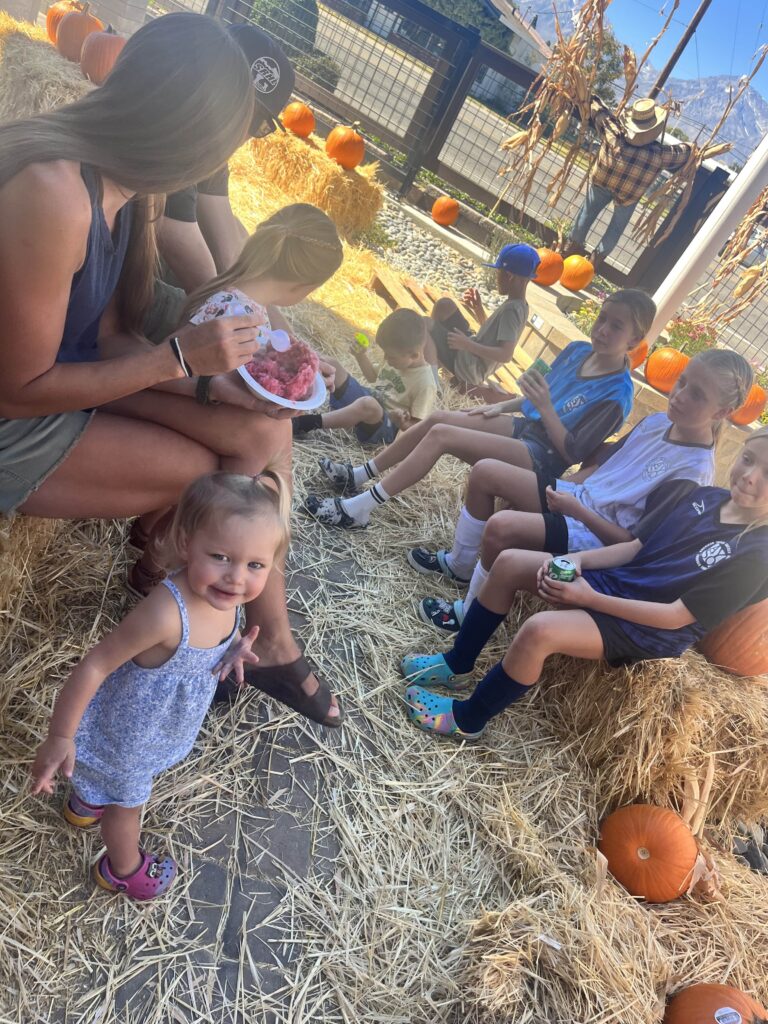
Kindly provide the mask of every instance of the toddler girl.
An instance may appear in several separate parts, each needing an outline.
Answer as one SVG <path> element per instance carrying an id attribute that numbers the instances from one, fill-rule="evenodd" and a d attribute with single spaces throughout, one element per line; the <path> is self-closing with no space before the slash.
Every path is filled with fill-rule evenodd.
<path id="1" fill-rule="evenodd" d="M 444 655 L 415 655 L 404 658 L 401 670 L 414 683 L 405 690 L 409 717 L 420 729 L 465 739 L 478 739 L 490 719 L 527 694 L 539 678 L 546 658 L 556 653 L 589 660 L 605 659 L 615 665 L 650 659 L 678 657 L 705 634 L 734 613 L 768 597 L 768 427 L 752 433 L 730 471 L 730 488 L 698 487 L 677 503 L 664 520 L 640 529 L 634 540 L 569 555 L 577 570 L 576 580 L 565 582 L 549 578 L 549 557 L 542 563 L 541 552 L 505 550 L 496 559 L 487 580 L 467 612 L 451 651 Z M 461 701 L 434 693 L 418 684 L 431 683 L 458 690 L 468 682 L 480 651 L 507 615 L 520 589 L 537 595 L 560 610 L 535 613 L 521 626 L 503 658 L 480 682 L 469 699 Z"/>
<path id="2" fill-rule="evenodd" d="M 107 851 L 93 867 L 93 878 L 102 888 L 140 900 L 151 899 L 169 890 L 178 870 L 173 858 L 144 851 L 139 845 L 141 812 L 150 795 L 153 776 L 181 761 L 191 750 L 219 679 L 233 669 L 239 682 L 243 681 L 243 663 L 257 660 L 250 649 L 259 631 L 255 626 L 242 639 L 238 631 L 239 607 L 261 594 L 276 557 L 285 550 L 289 537 L 289 491 L 279 476 L 268 469 L 257 478 L 225 473 L 202 477 L 190 485 L 182 496 L 159 558 L 176 571 L 134 609 L 75 666 L 58 697 L 46 740 L 40 745 L 32 769 L 34 793 L 53 793 L 53 779 L 60 769 L 74 786 L 63 813 L 67 822 L 82 829 L 98 822 Z"/>
<path id="3" fill-rule="evenodd" d="M 541 475 L 492 459 L 477 461 L 470 474 L 466 502 L 459 515 L 452 551 L 415 548 L 408 552 L 408 562 L 421 573 L 439 573 L 461 584 L 471 577 L 467 599 L 450 602 L 426 597 L 419 605 L 419 617 L 443 630 L 455 632 L 499 552 L 506 548 L 540 550 L 555 555 L 631 540 L 652 516 L 658 522 L 693 486 L 713 483 L 715 442 L 728 415 L 743 403 L 754 379 L 752 368 L 744 357 L 732 351 L 712 349 L 695 356 L 678 379 L 670 395 L 668 410 L 647 416 L 617 442 L 605 445 L 570 479 L 549 480 Z M 510 509 L 493 514 L 496 497 L 509 503 Z M 662 501 L 661 486 L 674 479 L 678 486 L 665 488 Z"/>
<path id="4" fill-rule="evenodd" d="M 358 467 L 321 458 L 322 473 L 339 492 L 351 492 L 399 462 L 398 466 L 369 489 L 350 498 L 323 498 L 309 494 L 304 508 L 323 524 L 348 529 L 367 527 L 372 512 L 390 498 L 423 479 L 443 454 L 450 454 L 471 465 L 490 456 L 554 479 L 571 465 L 580 462 L 621 426 L 633 405 L 633 386 L 626 353 L 642 339 L 655 317 L 655 305 L 649 296 L 637 290 L 623 290 L 610 295 L 605 301 L 592 329 L 591 342 L 573 341 L 555 358 L 548 377 L 531 368 L 518 381 L 523 397 L 466 412 L 437 412 L 402 434 L 380 454 Z M 499 413 L 522 413 L 510 417 Z"/>

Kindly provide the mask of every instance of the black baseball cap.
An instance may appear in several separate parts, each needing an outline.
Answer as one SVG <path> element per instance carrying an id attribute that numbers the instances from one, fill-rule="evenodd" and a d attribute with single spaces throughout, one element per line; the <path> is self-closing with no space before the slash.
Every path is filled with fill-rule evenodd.
<path id="1" fill-rule="evenodd" d="M 246 24 L 229 25 L 229 30 L 236 39 L 244 52 L 250 66 L 257 104 L 251 128 L 251 136 L 265 135 L 264 127 L 266 121 L 272 130 L 279 128 L 284 130 L 278 116 L 289 101 L 295 84 L 295 72 L 284 50 L 271 36 L 258 27 Z"/>

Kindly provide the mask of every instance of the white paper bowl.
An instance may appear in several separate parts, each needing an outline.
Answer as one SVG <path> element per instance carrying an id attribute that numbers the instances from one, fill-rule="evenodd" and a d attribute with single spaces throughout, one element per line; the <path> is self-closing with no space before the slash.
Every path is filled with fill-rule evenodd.
<path id="1" fill-rule="evenodd" d="M 312 410 L 321 406 L 325 401 L 327 394 L 327 389 L 324 381 L 320 373 L 316 373 L 313 391 L 308 398 L 300 401 L 289 400 L 272 393 L 264 388 L 255 380 L 244 366 L 239 366 L 238 372 L 250 390 L 260 397 L 277 405 L 296 410 Z"/>

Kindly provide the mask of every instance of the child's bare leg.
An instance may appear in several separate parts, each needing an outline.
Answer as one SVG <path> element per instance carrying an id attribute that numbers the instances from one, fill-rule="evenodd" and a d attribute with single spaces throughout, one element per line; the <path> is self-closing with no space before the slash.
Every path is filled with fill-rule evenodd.
<path id="1" fill-rule="evenodd" d="M 378 453 L 375 459 L 377 472 L 380 474 L 396 465 L 412 452 L 433 428 L 440 425 L 448 425 L 465 428 L 471 431 L 483 434 L 498 434 L 510 441 L 511 426 L 506 417 L 485 418 L 481 416 L 471 416 L 464 412 L 454 412 L 443 410 L 433 413 L 425 419 L 399 434 L 395 441 Z"/>
<path id="2" fill-rule="evenodd" d="M 538 681 L 546 658 L 556 653 L 589 660 L 597 660 L 603 657 L 604 647 L 601 634 L 595 622 L 586 611 L 578 610 L 546 611 L 534 614 L 523 624 L 513 640 L 502 662 L 505 672 L 521 684 L 529 686 Z"/>
<path id="3" fill-rule="evenodd" d="M 472 468 L 468 480 L 465 503 L 468 512 L 477 519 L 489 520 L 494 512 L 496 497 L 508 502 L 515 508 L 529 512 L 542 512 L 538 481 L 534 471 L 508 462 L 488 458 L 477 461 Z"/>
<path id="4" fill-rule="evenodd" d="M 142 861 L 139 847 L 141 806 L 130 808 L 113 805 L 108 805 L 100 821 L 101 834 L 106 847 L 111 871 L 117 877 L 126 877 L 138 870 Z"/>
<path id="5" fill-rule="evenodd" d="M 429 430 L 412 452 L 390 473 L 382 479 L 382 484 L 390 497 L 398 494 L 424 478 L 442 456 L 448 454 L 471 464 L 489 456 L 531 470 L 533 465 L 527 446 L 519 440 L 499 434 L 481 431 L 447 423 L 440 423 Z M 381 471 L 380 457 L 375 460 L 377 469 Z M 496 423 L 494 419 L 485 423 Z"/>
<path id="6" fill-rule="evenodd" d="M 539 513 L 511 511 L 503 511 L 494 514 L 487 522 L 483 535 L 480 552 L 481 564 L 486 571 L 491 569 L 501 552 L 511 548 L 542 552 L 546 534 L 543 516 Z"/>
<path id="7" fill-rule="evenodd" d="M 380 423 L 384 415 L 384 411 L 380 403 L 374 398 L 370 396 L 363 396 L 346 406 L 321 415 L 322 429 L 340 429 L 353 427 L 361 423 L 372 425 Z"/>

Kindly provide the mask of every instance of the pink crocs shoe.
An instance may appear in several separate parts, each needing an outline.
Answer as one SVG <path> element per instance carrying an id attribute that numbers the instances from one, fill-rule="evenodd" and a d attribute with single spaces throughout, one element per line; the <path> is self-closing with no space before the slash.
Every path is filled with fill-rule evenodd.
<path id="1" fill-rule="evenodd" d="M 77 828 L 86 829 L 97 823 L 103 815 L 105 807 L 97 805 L 91 805 L 82 800 L 73 789 L 68 799 L 62 810 L 62 815 L 67 822 Z"/>
<path id="2" fill-rule="evenodd" d="M 138 869 L 126 878 L 117 878 L 111 871 L 107 855 L 105 853 L 94 866 L 92 871 L 94 880 L 99 886 L 111 892 L 120 892 L 137 901 L 147 901 L 165 894 L 174 882 L 178 869 L 177 863 L 169 856 L 161 858 L 141 850 L 142 862 Z"/>

